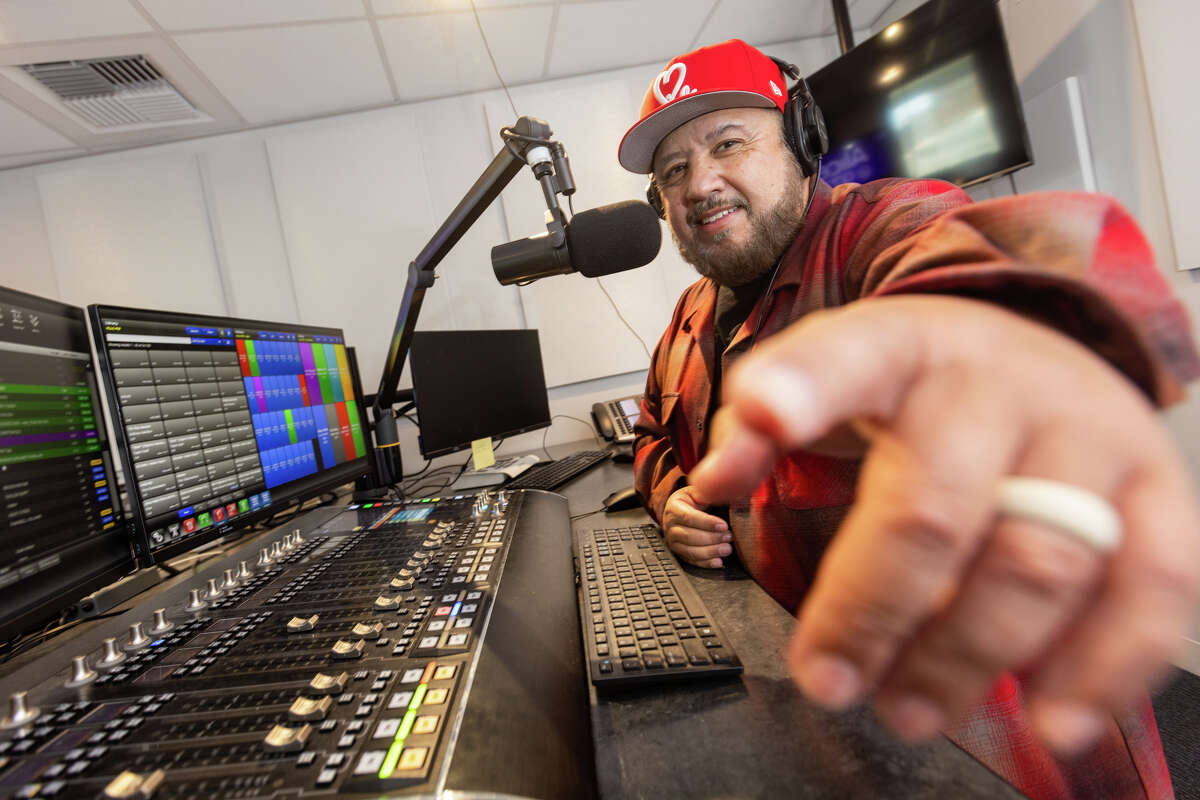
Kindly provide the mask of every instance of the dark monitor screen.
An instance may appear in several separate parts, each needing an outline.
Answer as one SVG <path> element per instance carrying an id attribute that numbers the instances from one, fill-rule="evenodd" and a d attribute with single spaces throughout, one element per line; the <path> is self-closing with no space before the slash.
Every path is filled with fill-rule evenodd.
<path id="1" fill-rule="evenodd" d="M 82 597 L 132 571 L 135 566 L 115 486 L 83 310 L 0 287 L 0 599 L 0 641 L 47 620 Z"/>
<path id="2" fill-rule="evenodd" d="M 830 150 L 822 162 L 822 176 L 831 186 L 849 182 L 863 183 L 883 177 L 937 178 L 965 186 L 1030 164 L 1028 139 L 996 0 L 932 0 L 807 78 L 813 97 L 825 115 L 830 137 Z"/>
<path id="3" fill-rule="evenodd" d="M 361 393 L 352 377 L 342 330 L 292 324 L 100 306 L 89 308 L 121 452 L 139 557 L 151 564 L 270 516 L 291 504 L 368 473 L 369 462 L 361 409 Z"/>
<path id="4" fill-rule="evenodd" d="M 476 439 L 508 436 L 545 427 L 551 423 L 537 330 L 481 330 L 481 331 L 414 332 L 410 353 L 411 373 L 419 421 L 421 453 L 427 458 L 466 448 Z"/>

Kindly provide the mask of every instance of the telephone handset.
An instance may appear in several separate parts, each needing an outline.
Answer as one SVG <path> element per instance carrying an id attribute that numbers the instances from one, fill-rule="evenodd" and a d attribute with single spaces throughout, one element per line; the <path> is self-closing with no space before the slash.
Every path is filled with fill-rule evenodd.
<path id="1" fill-rule="evenodd" d="M 607 440 L 622 444 L 632 444 L 634 437 L 633 428 L 640 414 L 641 394 L 593 404 L 591 412 L 596 429 Z"/>

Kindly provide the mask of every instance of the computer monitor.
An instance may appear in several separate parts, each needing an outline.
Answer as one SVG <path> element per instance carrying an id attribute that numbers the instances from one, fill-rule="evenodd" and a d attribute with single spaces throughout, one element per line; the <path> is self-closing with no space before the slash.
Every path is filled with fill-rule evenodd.
<path id="1" fill-rule="evenodd" d="M 810 76 L 807 82 L 826 119 L 831 147 L 822 164 L 822 178 L 832 185 L 850 182 L 864 183 L 882 177 L 939 178 L 964 186 L 1030 165 L 1028 137 L 996 0 L 931 0 Z"/>
<path id="2" fill-rule="evenodd" d="M 548 400 L 537 330 L 480 330 L 475 331 L 414 332 L 410 353 L 414 397 L 419 419 L 419 444 L 422 455 L 429 458 L 469 447 L 472 441 L 487 437 L 505 437 L 550 426 Z"/>
<path id="3" fill-rule="evenodd" d="M 118 579 L 135 568 L 126 525 L 117 496 L 83 309 L 8 289 L 0 288 L 0 599 L 0 641 L 49 620 L 87 594 Z"/>
<path id="4" fill-rule="evenodd" d="M 370 468 L 358 390 L 351 375 L 342 330 L 292 324 L 92 305 L 90 315 L 123 465 L 138 557 L 146 563 L 155 563 L 275 514 L 289 505 L 366 474 Z"/>

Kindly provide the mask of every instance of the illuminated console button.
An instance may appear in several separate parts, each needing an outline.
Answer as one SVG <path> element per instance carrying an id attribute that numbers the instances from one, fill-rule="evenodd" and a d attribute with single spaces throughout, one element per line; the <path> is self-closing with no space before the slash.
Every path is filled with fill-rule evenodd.
<path id="1" fill-rule="evenodd" d="M 422 649 L 436 648 L 438 643 L 438 636 L 428 636 L 421 639 L 418 646 Z"/>
<path id="2" fill-rule="evenodd" d="M 401 718 L 393 718 L 379 721 L 374 734 L 374 738 L 383 738 L 390 739 L 394 738 L 397 731 L 402 720 Z"/>
<path id="3" fill-rule="evenodd" d="M 448 693 L 446 689 L 431 689 L 426 693 L 423 705 L 439 705 L 444 703 Z"/>
<path id="4" fill-rule="evenodd" d="M 435 616 L 448 616 L 452 610 L 452 606 L 439 606 L 435 611 Z"/>
<path id="5" fill-rule="evenodd" d="M 316 694 L 326 695 L 339 694 L 343 691 L 349 677 L 348 673 L 342 672 L 337 675 L 330 675 L 323 673 L 317 673 L 310 681 L 308 688 L 309 692 Z"/>
<path id="6" fill-rule="evenodd" d="M 465 647 L 468 640 L 468 633 L 457 633 L 459 634 L 454 634 L 448 637 L 447 646 L 452 647 Z"/>
<path id="7" fill-rule="evenodd" d="M 399 598 L 384 595 L 380 595 L 375 600 L 373 606 L 376 611 L 394 610 L 399 607 Z"/>
<path id="8" fill-rule="evenodd" d="M 400 681 L 402 683 L 415 683 L 420 681 L 424 671 L 422 668 L 406 670 L 403 674 Z"/>
<path id="9" fill-rule="evenodd" d="M 358 638 L 374 640 L 379 638 L 383 629 L 383 624 L 379 622 L 371 623 L 367 623 L 359 622 L 353 627 L 351 633 Z"/>
<path id="10" fill-rule="evenodd" d="M 306 743 L 311 734 L 312 729 L 310 725 L 305 724 L 297 728 L 281 725 L 275 725 L 263 740 L 264 749 L 269 752 L 297 752 L 304 749 Z"/>
<path id="11" fill-rule="evenodd" d="M 473 618 L 469 617 L 461 617 L 455 620 L 455 628 L 470 628 L 473 622 Z"/>
<path id="12" fill-rule="evenodd" d="M 151 798 L 160 786 L 165 776 L 161 769 L 146 775 L 127 770 L 122 772 L 107 785 L 103 793 L 103 798 Z"/>
<path id="13" fill-rule="evenodd" d="M 354 775 L 370 775 L 378 773 L 383 764 L 386 755 L 386 751 L 379 750 L 377 751 L 367 751 L 362 754 L 354 769 Z"/>
<path id="14" fill-rule="evenodd" d="M 412 770 L 419 769 L 424 765 L 428 752 L 428 748 L 422 747 L 412 747 L 405 749 L 401 755 L 398 765 L 398 769 L 403 770 Z"/>
<path id="15" fill-rule="evenodd" d="M 456 665 L 453 664 L 438 666 L 433 677 L 434 680 L 447 680 L 453 678 L 456 671 Z"/>
<path id="16" fill-rule="evenodd" d="M 445 621 L 436 620 L 430 622 L 427 627 L 427 631 L 432 632 L 436 632 L 440 631 L 444 629 L 446 625 Z"/>
<path id="17" fill-rule="evenodd" d="M 392 694 L 387 707 L 390 710 L 403 709 L 407 708 L 411 701 L 414 693 L 410 691 L 405 691 Z"/>
<path id="18" fill-rule="evenodd" d="M 288 711 L 289 720 L 300 722 L 320 721 L 325 719 L 333 703 L 332 698 L 326 696 L 318 700 L 303 697 L 299 697 L 294 700 Z"/>
<path id="19" fill-rule="evenodd" d="M 414 734 L 430 734 L 436 731 L 440 717 L 435 715 L 419 716 L 413 728 Z"/>
<path id="20" fill-rule="evenodd" d="M 356 659 L 361 657 L 365 647 L 365 642 L 360 639 L 352 642 L 340 639 L 332 646 L 330 653 L 333 658 L 346 660 L 351 659 Z"/>
<path id="21" fill-rule="evenodd" d="M 293 617 L 286 623 L 286 632 L 290 634 L 293 633 L 312 631 L 320 618 L 315 614 L 307 618 Z"/>

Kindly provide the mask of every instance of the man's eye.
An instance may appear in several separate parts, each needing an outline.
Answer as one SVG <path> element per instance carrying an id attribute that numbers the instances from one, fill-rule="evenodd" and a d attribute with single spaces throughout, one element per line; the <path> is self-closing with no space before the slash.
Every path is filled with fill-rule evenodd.
<path id="1" fill-rule="evenodd" d="M 734 139 L 729 139 L 720 141 L 715 149 L 718 150 L 726 150 L 730 149 L 738 144 L 738 140 Z"/>
<path id="2" fill-rule="evenodd" d="M 683 174 L 685 167 L 681 164 L 676 164 L 666 169 L 663 175 L 663 180 L 664 182 L 673 180 Z"/>

